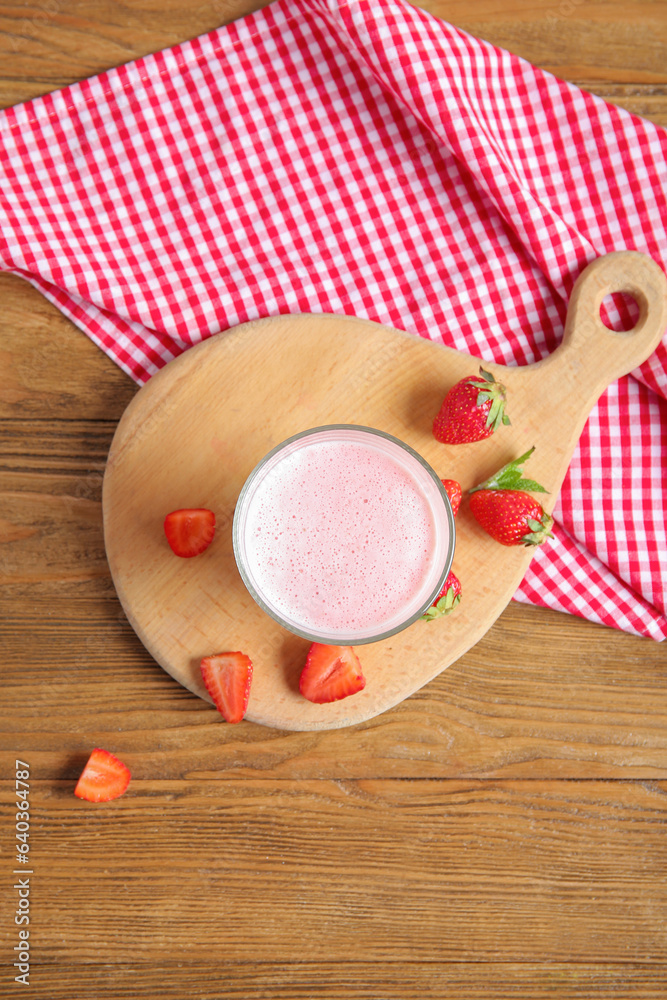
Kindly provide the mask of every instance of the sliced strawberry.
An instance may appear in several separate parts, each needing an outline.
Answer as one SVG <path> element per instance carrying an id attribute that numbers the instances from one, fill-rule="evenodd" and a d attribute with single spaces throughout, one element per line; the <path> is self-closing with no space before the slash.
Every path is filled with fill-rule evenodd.
<path id="1" fill-rule="evenodd" d="M 449 498 L 453 515 L 456 516 L 462 500 L 462 489 L 460 485 L 457 481 L 449 479 L 442 479 L 441 481 Z"/>
<path id="2" fill-rule="evenodd" d="M 421 620 L 430 621 L 438 617 L 451 613 L 457 606 L 460 603 L 462 590 L 460 582 L 454 573 L 450 571 L 442 589 L 432 604 L 422 616 Z"/>
<path id="3" fill-rule="evenodd" d="M 211 510 L 199 508 L 200 509 L 179 509 L 168 514 L 164 522 L 164 529 L 167 540 L 173 552 L 180 557 L 189 558 L 200 554 L 208 547 L 213 539 L 215 531 L 215 515 Z"/>
<path id="4" fill-rule="evenodd" d="M 310 701 L 316 703 L 328 703 L 345 698 L 362 690 L 366 683 L 359 660 L 353 647 L 329 645 L 313 643 L 309 650 L 306 662 L 301 674 L 299 687 L 302 695 Z"/>
<path id="5" fill-rule="evenodd" d="M 243 719 L 248 703 L 253 671 L 252 662 L 248 656 L 240 652 L 224 652 L 201 659 L 201 672 L 206 688 L 218 710 L 228 723 L 237 723 Z"/>
<path id="6" fill-rule="evenodd" d="M 131 775 L 129 769 L 116 757 L 104 749 L 96 748 L 92 752 L 76 785 L 74 793 L 77 797 L 92 802 L 102 802 L 114 799 L 122 795 L 126 790 L 129 784 Z"/>

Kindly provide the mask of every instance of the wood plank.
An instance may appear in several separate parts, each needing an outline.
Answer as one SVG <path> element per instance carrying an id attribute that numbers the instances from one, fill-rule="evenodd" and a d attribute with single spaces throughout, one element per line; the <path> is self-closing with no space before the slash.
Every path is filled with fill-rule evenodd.
<path id="1" fill-rule="evenodd" d="M 70 594 L 83 593 L 109 593 L 109 574 L 104 547 L 101 510 L 101 491 L 104 466 L 114 427 L 113 421 L 78 423 L 73 420 L 5 421 L 0 421 L 0 580 L 6 592 L 20 597 L 26 593 L 56 593 L 66 585 Z"/>
<path id="2" fill-rule="evenodd" d="M 156 0 L 135 0 L 130 7 L 117 3 L 100 4 L 94 0 L 50 0 L 37 8 L 28 0 L 0 6 L 0 66 L 0 106 L 8 106 L 203 33 L 266 5 L 266 0 L 207 0 L 189 8 L 178 2 L 156 4 Z M 667 40 L 667 25 L 659 3 L 612 0 L 597 3 L 581 0 L 514 0 L 510 7 L 499 0 L 479 0 L 473 5 L 466 0 L 422 0 L 417 6 L 571 81 L 588 80 L 651 84 L 667 81 L 664 53 Z"/>
<path id="3" fill-rule="evenodd" d="M 118 420 L 137 389 L 133 381 L 84 334 L 27 282 L 13 275 L 0 274 L 0 367 L 2 374 L 0 385 L 0 419 L 97 419 Z"/>
<path id="4" fill-rule="evenodd" d="M 578 84 L 584 80 L 604 85 L 608 80 L 617 83 L 658 83 L 667 81 L 667 67 L 664 56 L 667 43 L 667 25 L 661 3 L 636 1 L 629 5 L 623 0 L 515 0 L 509 5 L 493 0 L 479 0 L 474 4 L 461 0 L 425 0 L 417 5 L 475 35 L 506 49 L 561 78 Z"/>
<path id="5" fill-rule="evenodd" d="M 667 958 L 667 884 L 664 879 L 667 783 L 398 781 L 137 781 L 120 800 L 97 807 L 72 797 L 73 781 L 43 781 L 33 763 L 31 782 L 31 862 L 30 931 L 36 970 L 74 954 L 81 969 L 109 954 L 119 963 L 210 962 L 212 947 L 220 947 L 221 963 L 329 963 L 334 955 L 380 963 L 508 962 L 665 963 Z M 5 785 L 0 801 L 3 829 L 14 823 L 14 798 Z M 6 899 L 14 891 L 6 878 L 2 890 Z"/>
<path id="6" fill-rule="evenodd" d="M 57 494 L 69 493 L 75 498 L 85 497 L 92 500 L 101 501 L 101 482 L 109 449 L 116 427 L 116 421 L 112 419 L 103 420 L 47 419 L 41 417 L 32 419 L 0 419 L 0 474 L 4 475 L 3 486 L 12 485 L 21 491 Z"/>
<path id="7" fill-rule="evenodd" d="M 610 103 L 623 108 L 636 115 L 645 118 L 662 127 L 667 129 L 667 97 L 661 88 L 652 88 L 626 87 L 620 85 L 604 87 L 604 91 L 595 91 Z"/>
<path id="8" fill-rule="evenodd" d="M 78 763 L 74 756 L 95 745 L 111 745 L 129 761 L 137 778 L 209 778 L 226 775 L 287 780 L 317 778 L 522 777 L 538 779 L 564 777 L 667 779 L 667 686 L 663 645 L 625 635 L 555 612 L 512 603 L 483 640 L 443 674 L 399 706 L 366 723 L 344 730 L 319 733 L 284 732 L 246 722 L 228 727 L 208 704 L 186 691 L 158 667 L 138 641 L 114 598 L 73 599 L 63 596 L 0 602 L 3 625 L 3 698 L 0 704 L 0 750 L 30 755 L 42 778 L 76 778 Z M 548 655 L 536 660 L 536 642 L 548 634 Z"/>
<path id="9" fill-rule="evenodd" d="M 350 1000 L 404 1000 L 408 997 L 436 997 L 441 1000 L 518 1000 L 619 1000 L 664 1000 L 665 966 L 656 964 L 598 964 L 479 962 L 370 962 L 341 960 L 317 963 L 304 959 L 296 963 L 228 962 L 222 953 L 217 961 L 189 964 L 160 962 L 149 967 L 136 963 L 85 965 L 85 975 L 80 965 L 59 961 L 54 965 L 40 965 L 30 981 L 30 996 L 36 1000 L 97 1000 L 111 990 L 115 1000 L 155 1000 L 157 986 L 161 1000 L 181 1000 L 186 997 L 202 1000 Z"/>
<path id="10" fill-rule="evenodd" d="M 0 6 L 0 67 L 0 106 L 5 107 L 39 95 L 203 33 L 267 5 L 270 0 L 205 0 L 191 7 L 176 0 L 135 0 L 130 4 L 92 0 L 44 0 L 37 6 L 29 0 L 15 0 Z"/>

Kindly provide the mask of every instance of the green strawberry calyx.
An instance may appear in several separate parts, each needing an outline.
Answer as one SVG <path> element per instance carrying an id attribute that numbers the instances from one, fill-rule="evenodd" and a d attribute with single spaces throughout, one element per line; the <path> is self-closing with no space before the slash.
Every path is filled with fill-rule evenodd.
<path id="1" fill-rule="evenodd" d="M 486 428 L 492 427 L 494 432 L 502 425 L 509 425 L 510 421 L 504 410 L 506 401 L 506 391 L 504 386 L 496 381 L 493 375 L 479 367 L 480 377 L 474 377 L 474 383 L 481 385 L 477 397 L 477 406 L 482 406 L 485 402 L 490 401 L 491 405 L 487 415 Z"/>
<path id="2" fill-rule="evenodd" d="M 438 601 L 427 609 L 421 617 L 421 621 L 430 621 L 447 614 L 454 610 L 461 600 L 461 593 L 456 591 L 453 585 L 440 597 Z"/>
<path id="3" fill-rule="evenodd" d="M 534 445 L 527 453 L 508 463 L 482 483 L 468 490 L 470 494 L 482 489 L 492 490 L 496 489 L 521 490 L 536 492 L 549 493 L 544 487 L 535 481 L 523 477 L 522 466 L 533 453 L 535 449 Z"/>
<path id="4" fill-rule="evenodd" d="M 550 530 L 553 524 L 553 518 L 544 511 L 540 520 L 529 518 L 526 519 L 527 526 L 531 529 L 530 532 L 523 536 L 521 541 L 525 546 L 540 545 L 548 538 L 555 538 Z"/>

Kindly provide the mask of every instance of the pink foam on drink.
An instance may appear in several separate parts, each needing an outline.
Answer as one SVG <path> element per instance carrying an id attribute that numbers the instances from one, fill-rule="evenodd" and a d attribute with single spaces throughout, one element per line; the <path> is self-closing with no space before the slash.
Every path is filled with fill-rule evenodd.
<path id="1" fill-rule="evenodd" d="M 430 473 L 399 445 L 371 433 L 353 435 L 349 439 L 323 436 L 303 439 L 293 451 L 289 446 L 256 484 L 246 510 L 244 529 L 246 569 L 258 594 L 274 612 L 306 632 L 380 633 L 419 610 L 442 570 L 442 546 L 436 546 L 436 515 L 442 520 L 445 509 L 438 489 Z"/>

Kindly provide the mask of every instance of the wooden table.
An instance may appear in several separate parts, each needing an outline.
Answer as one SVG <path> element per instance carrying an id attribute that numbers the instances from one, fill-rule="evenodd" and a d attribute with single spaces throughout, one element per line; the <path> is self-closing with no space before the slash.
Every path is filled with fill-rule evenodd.
<path id="1" fill-rule="evenodd" d="M 12 965 L 18 940 L 13 779 L 16 757 L 30 764 L 30 996 L 55 1000 L 109 997 L 249 1000 L 466 998 L 667 997 L 667 658 L 665 646 L 544 610 L 512 604 L 482 641 L 440 677 L 398 707 L 357 728 L 319 733 L 281 732 L 246 723 L 226 727 L 209 706 L 180 687 L 150 659 L 121 613 L 106 566 L 101 524 L 101 480 L 114 427 L 136 388 L 120 370 L 26 283 L 1 275 L 0 343 L 2 656 L 1 997 L 22 995 Z M 667 3 L 581 0 L 423 0 L 423 8 L 661 124 L 667 125 Z M 128 0 L 45 0 L 37 5 L 18 0 L 0 7 L 0 103 L 7 106 L 212 28 L 262 5 L 254 0 Z M 129 764 L 134 777 L 127 796 L 103 807 L 91 807 L 71 794 L 81 767 L 96 744 L 112 749 Z"/>

